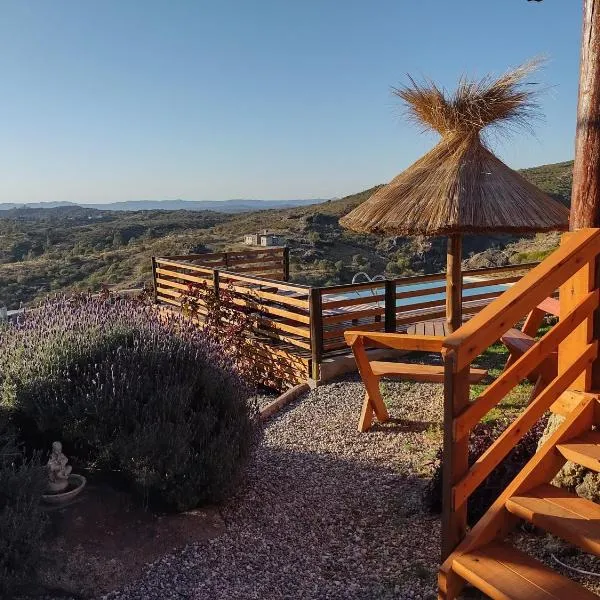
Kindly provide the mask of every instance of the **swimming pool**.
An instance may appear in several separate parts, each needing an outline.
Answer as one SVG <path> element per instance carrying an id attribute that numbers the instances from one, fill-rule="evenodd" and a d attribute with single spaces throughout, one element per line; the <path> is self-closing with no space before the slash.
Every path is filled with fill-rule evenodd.
<path id="1" fill-rule="evenodd" d="M 377 287 L 365 289 L 361 289 L 340 293 L 324 294 L 324 301 L 330 301 L 341 300 L 347 298 L 352 298 L 363 297 L 367 303 L 369 297 L 384 294 L 384 286 L 382 285 Z M 425 302 L 438 301 L 443 302 L 446 296 L 445 292 L 436 292 L 428 294 L 426 293 L 409 298 L 400 298 L 396 300 L 396 305 L 404 307 Z M 507 291 L 511 284 L 497 284 L 473 288 L 463 289 L 463 299 L 467 299 L 471 296 Z M 396 293 L 424 290 L 445 286 L 446 282 L 445 279 L 431 281 L 411 284 L 397 285 L 396 289 Z M 479 278 L 469 277 L 464 277 L 464 283 L 479 281 Z M 383 304 L 383 300 L 379 300 L 378 303 Z"/>

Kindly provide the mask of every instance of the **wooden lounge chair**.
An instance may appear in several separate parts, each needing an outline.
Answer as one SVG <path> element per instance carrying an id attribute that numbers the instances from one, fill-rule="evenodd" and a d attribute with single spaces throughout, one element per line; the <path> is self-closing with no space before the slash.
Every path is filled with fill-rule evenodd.
<path id="1" fill-rule="evenodd" d="M 560 317 L 559 300 L 550 297 L 541 302 L 527 317 L 521 329 L 511 328 L 500 339 L 509 350 L 510 355 L 504 368 L 505 370 L 535 344 L 535 338 L 546 314 L 549 314 Z M 533 400 L 543 388 L 555 378 L 557 374 L 558 355 L 556 351 L 549 355 L 536 369 L 529 374 L 528 380 L 535 385 L 530 396 L 529 403 Z"/>
<path id="2" fill-rule="evenodd" d="M 345 333 L 346 341 L 353 351 L 358 369 L 366 389 L 365 397 L 358 425 L 358 431 L 365 432 L 371 427 L 374 414 L 379 422 L 389 421 L 389 415 L 381 394 L 379 385 L 381 377 L 398 377 L 407 381 L 443 382 L 444 374 L 443 366 L 397 362 L 369 361 L 366 351 L 366 346 L 411 351 L 441 352 L 443 337 L 404 334 L 349 331 Z M 478 382 L 486 376 L 487 370 L 472 368 L 470 379 L 472 383 Z"/>

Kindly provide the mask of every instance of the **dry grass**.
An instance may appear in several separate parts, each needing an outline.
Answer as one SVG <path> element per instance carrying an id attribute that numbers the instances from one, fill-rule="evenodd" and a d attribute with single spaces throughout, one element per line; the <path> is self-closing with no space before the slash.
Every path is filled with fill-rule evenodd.
<path id="1" fill-rule="evenodd" d="M 485 128 L 504 131 L 517 128 L 529 128 L 537 111 L 536 90 L 525 80 L 538 63 L 532 62 L 494 79 L 488 77 L 478 81 L 460 80 L 457 91 L 449 95 L 431 82 L 421 85 L 411 80 L 411 85 L 394 91 L 406 102 L 411 117 L 426 128 L 438 131 L 442 136 L 441 141 L 428 153 L 339 221 L 343 226 L 356 231 L 394 235 L 441 235 L 498 231 L 519 233 L 566 229 L 568 225 L 568 210 L 503 163 L 483 143 L 479 134 Z"/>

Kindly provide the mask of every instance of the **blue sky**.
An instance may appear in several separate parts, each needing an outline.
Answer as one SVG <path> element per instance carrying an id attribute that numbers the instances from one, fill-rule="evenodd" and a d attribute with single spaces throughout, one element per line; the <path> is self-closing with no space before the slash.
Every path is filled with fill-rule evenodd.
<path id="1" fill-rule="evenodd" d="M 537 124 L 535 137 L 521 134 L 499 142 L 494 149 L 509 165 L 516 168 L 571 159 L 573 152 L 581 20 L 581 1 L 469 0 L 307 0 L 292 2 L 277 0 L 3 0 L 0 16 L 0 77 L 3 85 L 0 106 L 0 201 L 50 201 L 103 202 L 142 199 L 192 199 L 333 197 L 353 193 L 390 179 L 431 147 L 437 140 L 407 123 L 389 88 L 407 82 L 406 74 L 426 76 L 451 89 L 461 74 L 499 73 L 536 55 L 546 55 L 548 63 L 535 78 L 550 88 L 541 99 L 545 120 Z"/>

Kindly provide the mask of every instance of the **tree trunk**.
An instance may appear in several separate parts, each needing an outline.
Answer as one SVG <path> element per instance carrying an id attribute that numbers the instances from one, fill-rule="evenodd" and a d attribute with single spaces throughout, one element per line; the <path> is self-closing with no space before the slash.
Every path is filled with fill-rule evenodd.
<path id="1" fill-rule="evenodd" d="M 600 0 L 584 0 L 579 90 L 572 193 L 570 223 L 571 230 L 589 227 L 600 227 Z M 596 360 L 592 367 L 591 388 L 600 389 L 600 360 Z M 594 315 L 593 337 L 600 340 L 600 309 Z M 594 288 L 600 287 L 600 261 L 596 263 Z"/>
<path id="2" fill-rule="evenodd" d="M 600 227 L 600 0 L 584 0 L 583 23 L 578 106 L 576 134 L 570 226 L 572 230 L 588 227 Z"/>

